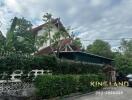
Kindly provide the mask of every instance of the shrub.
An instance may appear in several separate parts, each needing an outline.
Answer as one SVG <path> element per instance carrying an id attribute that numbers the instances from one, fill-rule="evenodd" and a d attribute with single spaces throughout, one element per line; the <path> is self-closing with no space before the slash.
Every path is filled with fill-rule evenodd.
<path id="1" fill-rule="evenodd" d="M 88 74 L 90 75 L 54 75 L 52 76 L 48 75 L 38 76 L 35 81 L 35 85 L 37 89 L 37 94 L 39 97 L 46 98 L 51 98 L 53 97 L 66 95 L 71 93 L 80 92 L 89 92 L 97 89 L 101 87 L 94 87 L 90 86 L 90 82 L 93 81 L 103 81 L 103 77 L 102 79 L 100 75 Z"/>
<path id="2" fill-rule="evenodd" d="M 77 88 L 76 83 L 76 81 L 73 76 L 68 75 L 64 76 L 63 75 L 59 75 L 55 76 L 57 75 L 52 76 L 48 75 L 43 75 L 45 76 L 39 76 L 35 81 L 35 85 L 38 90 L 37 92 L 38 96 L 41 96 L 45 98 L 60 96 L 62 96 L 68 94 L 69 94 L 76 91 L 76 86 Z"/>
<path id="3" fill-rule="evenodd" d="M 58 61 L 57 71 L 56 69 L 55 72 L 55 73 L 68 74 L 86 74 L 93 73 L 91 74 L 95 73 L 94 74 L 101 72 L 102 68 L 102 66 L 93 64 L 78 62 L 73 61 L 69 61 L 63 60 L 65 61 Z"/>
<path id="4" fill-rule="evenodd" d="M 86 74 L 93 73 L 95 74 L 100 72 L 102 68 L 101 66 L 97 65 L 90 64 L 86 63 L 72 61 L 64 60 L 59 60 L 57 59 L 53 56 L 49 56 L 43 55 L 39 56 L 35 56 L 27 54 L 16 53 L 11 52 L 13 53 L 7 53 L 9 54 L 4 53 L 0 53 L 0 78 L 2 78 L 2 75 L 4 71 L 7 75 L 4 78 L 4 79 L 9 78 L 13 71 L 18 70 L 23 70 L 24 74 L 21 78 L 23 82 L 24 81 L 32 81 L 32 77 L 28 78 L 27 77 L 28 72 L 34 69 L 40 69 L 47 70 L 51 70 L 53 75 L 62 74 Z"/>
<path id="5" fill-rule="evenodd" d="M 78 90 L 84 92 L 88 91 L 88 92 L 96 90 L 100 88 L 102 87 L 100 86 L 98 86 L 94 85 L 96 86 L 92 86 L 91 87 L 90 82 L 100 82 L 106 79 L 104 77 L 102 74 L 98 75 L 92 74 L 88 74 L 90 75 L 80 75 L 79 82 L 79 89 L 81 90 Z"/>
<path id="6" fill-rule="evenodd" d="M 52 70 L 53 74 L 82 74 L 95 73 L 95 74 L 99 72 L 100 71 L 102 67 L 98 65 L 88 64 L 84 63 L 86 64 L 80 62 L 68 61 L 64 60 L 66 61 L 57 60 L 54 56 L 45 56 L 47 55 L 39 56 L 34 56 L 26 54 L 12 53 L 11 54 L 5 55 L 0 55 L 1 56 L 0 61 L 0 73 L 2 73 L 6 71 L 10 71 L 8 72 L 11 73 L 15 70 L 23 70 L 23 71 L 25 70 L 29 72 L 30 71 L 33 69 L 37 69 Z"/>
<path id="7" fill-rule="evenodd" d="M 50 56 L 34 56 L 26 54 L 12 53 L 11 54 L 5 55 L 0 55 L 0 73 L 3 73 L 5 71 L 10 71 L 11 73 L 15 70 L 24 70 L 29 71 L 33 69 L 45 69 L 43 70 L 51 69 L 51 71 L 54 67 L 57 68 L 54 66 L 57 66 L 57 62 L 55 58 L 56 57 Z"/>

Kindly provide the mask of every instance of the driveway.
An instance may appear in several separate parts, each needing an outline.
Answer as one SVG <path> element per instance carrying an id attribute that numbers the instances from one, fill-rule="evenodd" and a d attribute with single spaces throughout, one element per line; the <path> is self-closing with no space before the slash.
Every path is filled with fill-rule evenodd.
<path id="1" fill-rule="evenodd" d="M 65 100 L 132 100 L 132 88 L 128 87 L 118 87 L 114 88 L 113 87 L 109 88 L 106 88 L 102 90 L 97 91 L 91 94 L 86 94 L 79 96 L 68 98 Z"/>

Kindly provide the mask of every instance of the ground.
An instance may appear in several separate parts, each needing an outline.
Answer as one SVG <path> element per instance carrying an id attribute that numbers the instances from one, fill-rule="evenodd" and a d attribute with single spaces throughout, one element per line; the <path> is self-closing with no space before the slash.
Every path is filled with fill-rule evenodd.
<path id="1" fill-rule="evenodd" d="M 130 87 L 121 87 L 115 88 L 111 87 L 113 88 L 106 88 L 102 90 L 100 90 L 90 94 L 88 94 L 90 93 L 79 96 L 67 98 L 66 100 L 132 100 L 132 88 Z"/>

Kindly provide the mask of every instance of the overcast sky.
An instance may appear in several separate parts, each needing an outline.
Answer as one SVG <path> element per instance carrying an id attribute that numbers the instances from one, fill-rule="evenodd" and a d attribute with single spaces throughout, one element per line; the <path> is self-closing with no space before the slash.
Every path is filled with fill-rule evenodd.
<path id="1" fill-rule="evenodd" d="M 15 16 L 20 17 L 24 17 L 33 23 L 34 27 L 43 23 L 42 18 L 43 15 L 47 12 L 51 13 L 55 17 L 60 17 L 62 22 L 65 27 L 71 26 L 69 27 L 73 28 L 73 32 L 77 34 L 77 36 L 81 38 L 82 42 L 85 46 L 94 41 L 92 40 L 99 39 L 115 39 L 128 38 L 132 38 L 132 0 L 0 0 L 0 20 L 2 23 L 2 25 L 0 29 L 5 34 L 7 29 L 10 24 L 10 20 Z M 113 47 L 117 47 L 119 44 L 120 40 L 107 40 L 112 46 Z M 91 40 L 89 41 L 83 41 L 85 40 Z"/>

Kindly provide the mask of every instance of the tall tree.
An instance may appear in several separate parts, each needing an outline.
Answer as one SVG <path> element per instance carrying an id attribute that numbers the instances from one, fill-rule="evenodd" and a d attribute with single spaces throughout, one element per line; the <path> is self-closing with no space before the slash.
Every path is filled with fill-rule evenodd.
<path id="1" fill-rule="evenodd" d="M 115 65 L 117 69 L 117 71 L 118 69 L 120 73 L 121 72 L 125 74 L 132 73 L 132 57 L 130 58 L 125 55 L 124 55 L 120 53 L 121 54 L 116 55 L 114 61 L 115 59 Z"/>
<path id="2" fill-rule="evenodd" d="M 130 41 L 123 39 L 122 40 L 120 44 L 119 51 L 121 52 L 117 52 L 119 53 L 115 56 L 115 65 L 119 71 L 125 74 L 132 73 L 132 40 L 128 40 Z"/>
<path id="3" fill-rule="evenodd" d="M 54 35 L 53 33 L 51 37 L 51 32 L 53 28 L 53 24 L 52 21 L 54 20 L 52 16 L 52 14 L 46 13 L 43 17 L 43 19 L 46 24 L 46 26 L 44 27 L 46 27 L 43 35 L 41 36 L 37 36 L 36 39 L 37 43 L 36 41 L 36 46 L 38 46 L 38 48 L 42 46 L 43 46 L 43 44 L 48 42 L 49 40 L 49 46 L 51 49 L 53 54 L 56 55 L 54 51 L 55 48 L 58 52 L 61 45 L 60 42 L 62 38 L 60 37 L 67 38 L 68 35 L 66 34 L 66 30 L 63 29 L 59 27 L 59 26 L 58 24 L 57 31 L 58 32 L 54 32 Z"/>
<path id="4" fill-rule="evenodd" d="M 97 54 L 98 55 L 107 57 L 112 58 L 113 57 L 113 53 L 112 53 L 110 44 L 109 43 L 102 40 L 95 40 L 93 43 L 93 44 L 87 46 L 87 50 L 86 51 L 90 53 Z"/>
<path id="5" fill-rule="evenodd" d="M 43 21 L 45 21 L 47 26 L 46 28 L 46 32 L 49 34 L 45 36 L 48 36 L 50 44 L 50 47 L 52 43 L 51 34 L 52 27 L 52 23 L 53 17 L 52 19 L 52 14 L 48 13 L 46 13 L 43 17 Z"/>
<path id="6" fill-rule="evenodd" d="M 33 33 L 32 34 L 31 29 L 32 25 L 31 22 L 27 20 L 24 18 L 19 18 L 18 17 L 17 22 L 14 32 L 15 38 L 14 46 L 16 50 L 16 51 L 20 51 L 24 53 L 33 53 L 36 49 L 34 43 L 35 45 L 35 39 Z"/>
<path id="7" fill-rule="evenodd" d="M 34 52 L 35 51 L 35 47 L 34 44 L 35 40 L 33 35 L 31 31 L 31 28 L 32 24 L 30 22 L 23 18 L 19 18 L 15 17 L 14 18 L 12 21 L 10 28 L 7 33 L 6 35 L 4 46 L 4 51 L 12 51 L 13 53 L 13 51 L 17 52 L 15 51 L 19 52 L 17 51 L 24 53 L 30 53 L 30 54 Z"/>
<path id="8" fill-rule="evenodd" d="M 4 51 L 5 41 L 6 40 L 1 31 L 0 32 L 0 51 Z"/>
<path id="9" fill-rule="evenodd" d="M 5 38 L 0 30 L 0 51 L 3 51 L 4 49 L 5 42 Z M 2 24 L 0 20 L 0 28 Z"/>
<path id="10" fill-rule="evenodd" d="M 128 40 L 130 41 L 123 39 L 122 38 L 121 45 L 119 48 L 122 52 L 123 54 L 129 57 L 132 57 L 132 40 Z"/>
<path id="11" fill-rule="evenodd" d="M 10 28 L 7 33 L 6 36 L 6 41 L 5 45 L 6 43 L 5 47 L 5 51 L 15 51 L 14 45 L 15 41 L 15 36 L 14 32 L 17 22 L 17 17 L 14 17 L 14 19 L 12 21 Z"/>

